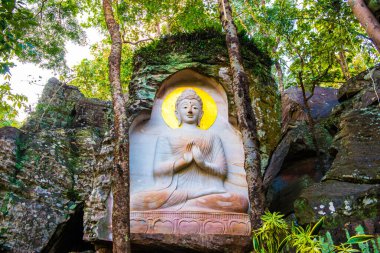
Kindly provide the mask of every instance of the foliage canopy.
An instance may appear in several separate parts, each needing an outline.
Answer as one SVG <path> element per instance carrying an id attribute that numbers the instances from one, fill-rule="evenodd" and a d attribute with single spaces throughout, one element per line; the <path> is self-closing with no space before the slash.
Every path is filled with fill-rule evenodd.
<path id="1" fill-rule="evenodd" d="M 68 70 L 65 63 L 65 42 L 69 40 L 82 44 L 85 42 L 85 33 L 76 18 L 82 9 L 80 2 L 69 0 L 60 1 L 48 0 L 41 1 L 31 0 L 0 0 L 0 75 L 5 80 L 0 84 L 1 98 L 0 124 L 9 124 L 9 122 L 14 122 L 17 112 L 16 108 L 22 108 L 22 103 L 26 101 L 26 97 L 13 93 L 9 82 L 12 68 L 16 59 L 22 62 L 31 62 L 39 65 L 43 67 L 57 70 L 63 73 Z"/>
<path id="2" fill-rule="evenodd" d="M 247 0 L 237 1 L 233 0 L 234 18 L 240 32 L 245 32 L 262 51 L 267 51 L 284 75 L 273 74 L 287 86 L 300 85 L 300 74 L 306 87 L 311 90 L 316 85 L 337 87 L 348 78 L 374 65 L 379 59 L 375 49 L 354 17 L 347 3 L 341 0 L 326 1 L 302 0 L 298 1 L 288 0 Z M 65 42 L 70 40 L 80 44 L 86 43 L 83 27 L 98 27 L 103 34 L 107 33 L 100 0 L 87 1 L 21 0 L 0 0 L 0 75 L 9 75 L 15 59 L 25 62 L 32 62 L 44 67 L 58 70 L 67 77 L 67 69 L 65 63 Z M 134 51 L 144 45 L 167 35 L 209 28 L 222 30 L 219 20 L 216 1 L 207 0 L 186 0 L 182 1 L 168 0 L 140 0 L 113 1 L 117 21 L 120 25 L 123 43 L 123 52 L 122 77 L 123 85 L 127 87 L 132 69 L 132 56 Z M 104 41 L 92 47 L 93 60 L 84 60 L 74 68 L 74 79 L 71 84 L 78 86 L 86 95 L 103 99 L 110 99 L 106 73 L 108 68 L 106 58 L 110 43 L 109 39 Z M 14 118 L 12 99 L 18 104 L 24 102 L 26 97 L 16 96 L 9 89 L 3 104 L 8 112 L 8 117 Z M 7 90 L 7 83 L 1 84 L 1 90 Z M 81 14 L 84 21 L 82 25 L 77 21 Z"/>

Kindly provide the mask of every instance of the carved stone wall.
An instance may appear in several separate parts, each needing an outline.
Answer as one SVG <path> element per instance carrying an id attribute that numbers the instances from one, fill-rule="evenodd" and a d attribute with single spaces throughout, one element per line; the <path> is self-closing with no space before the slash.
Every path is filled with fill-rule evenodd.
<path id="1" fill-rule="evenodd" d="M 154 234 L 158 233 L 167 234 L 213 234 L 242 235 L 249 236 L 251 231 L 249 222 L 249 218 L 247 214 L 231 213 L 216 213 L 194 212 L 165 212 L 161 211 L 141 212 L 131 212 L 131 233 L 141 233 Z"/>
<path id="2" fill-rule="evenodd" d="M 155 112 L 155 104 L 159 107 L 168 92 L 176 87 L 191 86 L 206 89 L 219 105 L 224 104 L 220 109 L 220 116 L 216 121 L 214 130 L 222 139 L 224 149 L 230 149 L 233 145 L 238 146 L 238 151 L 234 156 L 231 151 L 226 152 L 230 172 L 226 180 L 225 186 L 247 194 L 243 164 L 243 152 L 239 135 L 236 129 L 236 116 L 230 87 L 231 81 L 228 58 L 224 35 L 216 32 L 210 32 L 193 34 L 163 39 L 153 46 L 149 46 L 138 51 L 135 56 L 133 77 L 129 87 L 128 103 L 127 107 L 132 125 L 130 132 L 131 158 L 131 186 L 132 194 L 148 187 L 154 183 L 152 173 L 154 150 L 158 136 L 164 133 L 171 132 L 169 128 L 154 115 L 161 115 Z M 242 214 L 236 219 L 239 229 L 228 223 L 227 218 L 228 214 L 217 214 L 211 218 L 203 212 L 185 213 L 158 214 L 153 210 L 148 212 L 133 212 L 133 217 L 132 238 L 134 243 L 140 245 L 146 245 L 154 242 L 158 245 L 168 244 L 175 247 L 172 243 L 179 244 L 179 237 L 170 233 L 186 233 L 186 229 L 182 229 L 178 222 L 184 220 L 196 225 L 198 236 L 193 230 L 189 230 L 184 238 L 204 238 L 209 235 L 220 236 L 230 236 L 234 241 L 225 244 L 234 245 L 242 249 L 249 245 L 248 219 L 246 214 Z M 243 52 L 247 70 L 252 85 L 250 90 L 259 125 L 259 132 L 264 168 L 267 163 L 267 159 L 277 143 L 280 131 L 279 118 L 279 102 L 275 84 L 270 75 L 270 60 L 264 55 L 259 52 L 253 44 L 243 42 Z M 96 205 L 96 215 L 85 215 L 86 232 L 85 236 L 88 240 L 95 241 L 99 240 L 106 241 L 111 239 L 109 222 L 111 213 L 105 210 L 101 211 L 99 207 L 110 209 L 111 195 L 105 202 L 101 200 L 102 205 Z M 180 246 L 184 248 L 191 248 L 214 249 L 213 243 L 204 243 L 199 239 L 199 242 Z M 97 170 L 94 185 L 103 185 L 101 192 L 110 192 L 101 181 L 105 176 L 101 170 Z M 86 205 L 86 213 L 94 213 L 92 207 L 96 198 L 97 187 L 95 187 L 89 201 Z M 157 234 L 157 220 L 165 220 Z M 171 222 L 169 232 L 164 232 L 165 222 Z M 156 129 L 157 124 L 161 124 L 162 129 Z M 238 240 L 235 233 L 242 236 Z M 244 182 L 241 187 L 237 182 Z M 211 224 L 209 219 L 218 224 Z M 237 242 L 245 239 L 245 243 Z"/>

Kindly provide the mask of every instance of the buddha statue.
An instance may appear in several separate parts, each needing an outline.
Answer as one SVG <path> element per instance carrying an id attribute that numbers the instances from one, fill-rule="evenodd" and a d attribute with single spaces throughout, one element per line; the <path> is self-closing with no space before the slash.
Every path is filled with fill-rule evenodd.
<path id="1" fill-rule="evenodd" d="M 219 136 L 211 133 L 207 130 L 203 130 L 199 128 L 200 121 L 203 115 L 202 100 L 193 89 L 188 89 L 183 91 L 176 101 L 175 112 L 178 121 L 179 127 L 168 135 L 163 135 L 157 138 L 155 152 L 153 174 L 155 182 L 155 187 L 141 192 L 136 193 L 131 196 L 131 211 L 138 211 L 156 210 L 169 211 L 195 211 L 218 212 L 231 212 L 246 213 L 248 208 L 248 202 L 245 196 L 239 194 L 226 191 L 224 184 L 228 170 L 226 158 L 222 142 Z"/>

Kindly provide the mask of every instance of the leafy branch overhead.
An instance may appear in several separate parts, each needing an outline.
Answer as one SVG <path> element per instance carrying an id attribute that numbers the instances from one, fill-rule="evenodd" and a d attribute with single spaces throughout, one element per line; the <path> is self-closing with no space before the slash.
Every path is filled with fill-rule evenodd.
<path id="1" fill-rule="evenodd" d="M 231 1 L 231 5 L 235 14 L 233 18 L 238 27 L 239 32 L 245 33 L 248 39 L 253 40 L 261 49 L 271 55 L 275 67 L 274 74 L 277 78 L 281 90 L 290 86 L 298 85 L 299 73 L 302 67 L 304 83 L 306 90 L 312 90 L 314 86 L 338 87 L 347 79 L 374 65 L 379 59 L 375 48 L 363 29 L 355 18 L 349 5 L 345 1 L 336 0 L 332 2 L 327 0 L 319 1 L 305 0 L 297 3 L 289 0 L 264 1 L 252 0 Z M 114 4 L 115 10 L 115 17 L 120 25 L 122 40 L 129 49 L 129 56 L 136 49 L 162 37 L 182 32 L 186 33 L 207 28 L 222 29 L 218 19 L 218 11 L 214 1 L 187 0 L 183 1 L 166 0 L 162 1 L 133 1 L 129 0 Z M 97 26 L 105 33 L 105 24 L 97 1 L 82 3 L 89 16 L 86 26 Z M 82 80 L 86 78 L 84 73 L 78 68 L 75 72 L 75 76 Z M 89 75 L 86 82 L 97 83 L 97 77 Z M 88 66 L 92 64 L 97 67 L 100 62 L 86 62 Z M 121 72 L 130 72 L 127 68 L 123 63 Z M 106 50 L 107 46 L 101 46 L 102 50 Z M 301 66 L 300 55 L 303 60 L 303 66 Z M 103 42 L 109 45 L 109 40 Z M 103 64 L 102 70 L 107 67 Z"/>
<path id="2" fill-rule="evenodd" d="M 76 17 L 82 9 L 80 3 L 76 1 L 60 1 L 46 0 L 42 1 L 24 0 L 16 0 L 12 1 L 2 0 L 0 7 L 0 36 L 0 60 L 1 66 L 0 73 L 4 74 L 9 71 L 13 64 L 15 57 L 21 61 L 32 62 L 47 68 L 51 68 L 63 71 L 66 67 L 64 58 L 65 54 L 65 50 L 64 45 L 66 41 L 73 41 L 79 44 L 85 44 L 85 34 Z"/>
<path id="3" fill-rule="evenodd" d="M 0 84 L 1 89 L 7 93 L 2 92 L 2 98 L 0 114 L 0 124 L 8 124 L 7 122 L 14 120 L 23 102 L 26 102 L 26 97 L 14 93 L 10 87 L 9 81 L 15 61 L 34 63 L 42 67 L 56 70 L 62 73 L 67 72 L 68 69 L 65 62 L 65 43 L 70 40 L 79 44 L 85 44 L 85 34 L 77 19 L 78 14 L 83 10 L 79 2 L 75 1 L 60 1 L 46 0 L 42 1 L 28 0 L 0 0 L 0 76 L 4 78 L 4 82 Z"/>
<path id="4" fill-rule="evenodd" d="M 281 91 L 290 86 L 299 85 L 299 73 L 302 72 L 302 79 L 306 90 L 312 90 L 316 86 L 327 86 L 338 87 L 341 83 L 378 62 L 379 57 L 370 37 L 357 21 L 349 4 L 356 1 L 326 0 L 319 1 L 305 0 L 296 3 L 290 0 L 261 1 L 257 0 L 249 0 L 237 1 L 233 0 L 231 4 L 234 14 L 234 20 L 239 32 L 245 33 L 247 38 L 254 41 L 261 49 L 271 55 L 274 65 L 273 74 L 277 79 Z M 55 69 L 63 76 L 67 76 L 67 68 L 65 64 L 65 44 L 68 40 L 82 45 L 86 40 L 83 27 L 96 27 L 105 35 L 107 32 L 100 1 L 10 0 L 0 0 L 0 75 L 11 74 L 16 59 L 22 62 L 31 62 L 47 68 Z M 158 1 L 144 0 L 140 1 L 126 0 L 118 2 L 113 1 L 116 21 L 120 24 L 120 30 L 123 43 L 122 85 L 126 91 L 132 69 L 132 57 L 133 51 L 164 36 L 179 33 L 185 33 L 207 28 L 222 30 L 219 18 L 216 2 L 209 0 L 190 0 L 180 1 L 168 0 Z M 74 68 L 72 84 L 78 86 L 86 95 L 103 99 L 110 99 L 110 93 L 105 84 L 107 77 L 100 74 L 107 72 L 107 63 L 102 57 L 109 51 L 110 40 L 104 40 L 93 50 L 94 60 L 85 60 Z M 17 108 L 5 100 L 6 104 L 16 112 Z M 8 94 L 11 99 L 13 94 L 11 89 Z"/>

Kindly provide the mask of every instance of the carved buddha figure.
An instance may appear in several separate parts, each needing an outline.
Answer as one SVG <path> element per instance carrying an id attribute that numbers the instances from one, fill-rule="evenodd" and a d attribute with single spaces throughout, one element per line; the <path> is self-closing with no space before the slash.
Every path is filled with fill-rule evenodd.
<path id="1" fill-rule="evenodd" d="M 202 105 L 202 100 L 193 89 L 186 89 L 179 97 L 176 102 L 176 109 L 175 113 L 179 123 L 180 128 L 176 129 L 170 136 L 160 136 L 157 141 L 156 145 L 153 171 L 156 186 L 154 188 L 134 194 L 131 199 L 131 209 L 134 211 L 156 210 L 187 211 L 204 211 L 239 212 L 243 213 L 247 211 L 248 205 L 246 197 L 235 193 L 227 192 L 224 186 L 224 182 L 227 176 L 228 169 L 225 155 L 221 139 L 207 130 L 203 130 L 198 127 L 203 114 Z"/>

